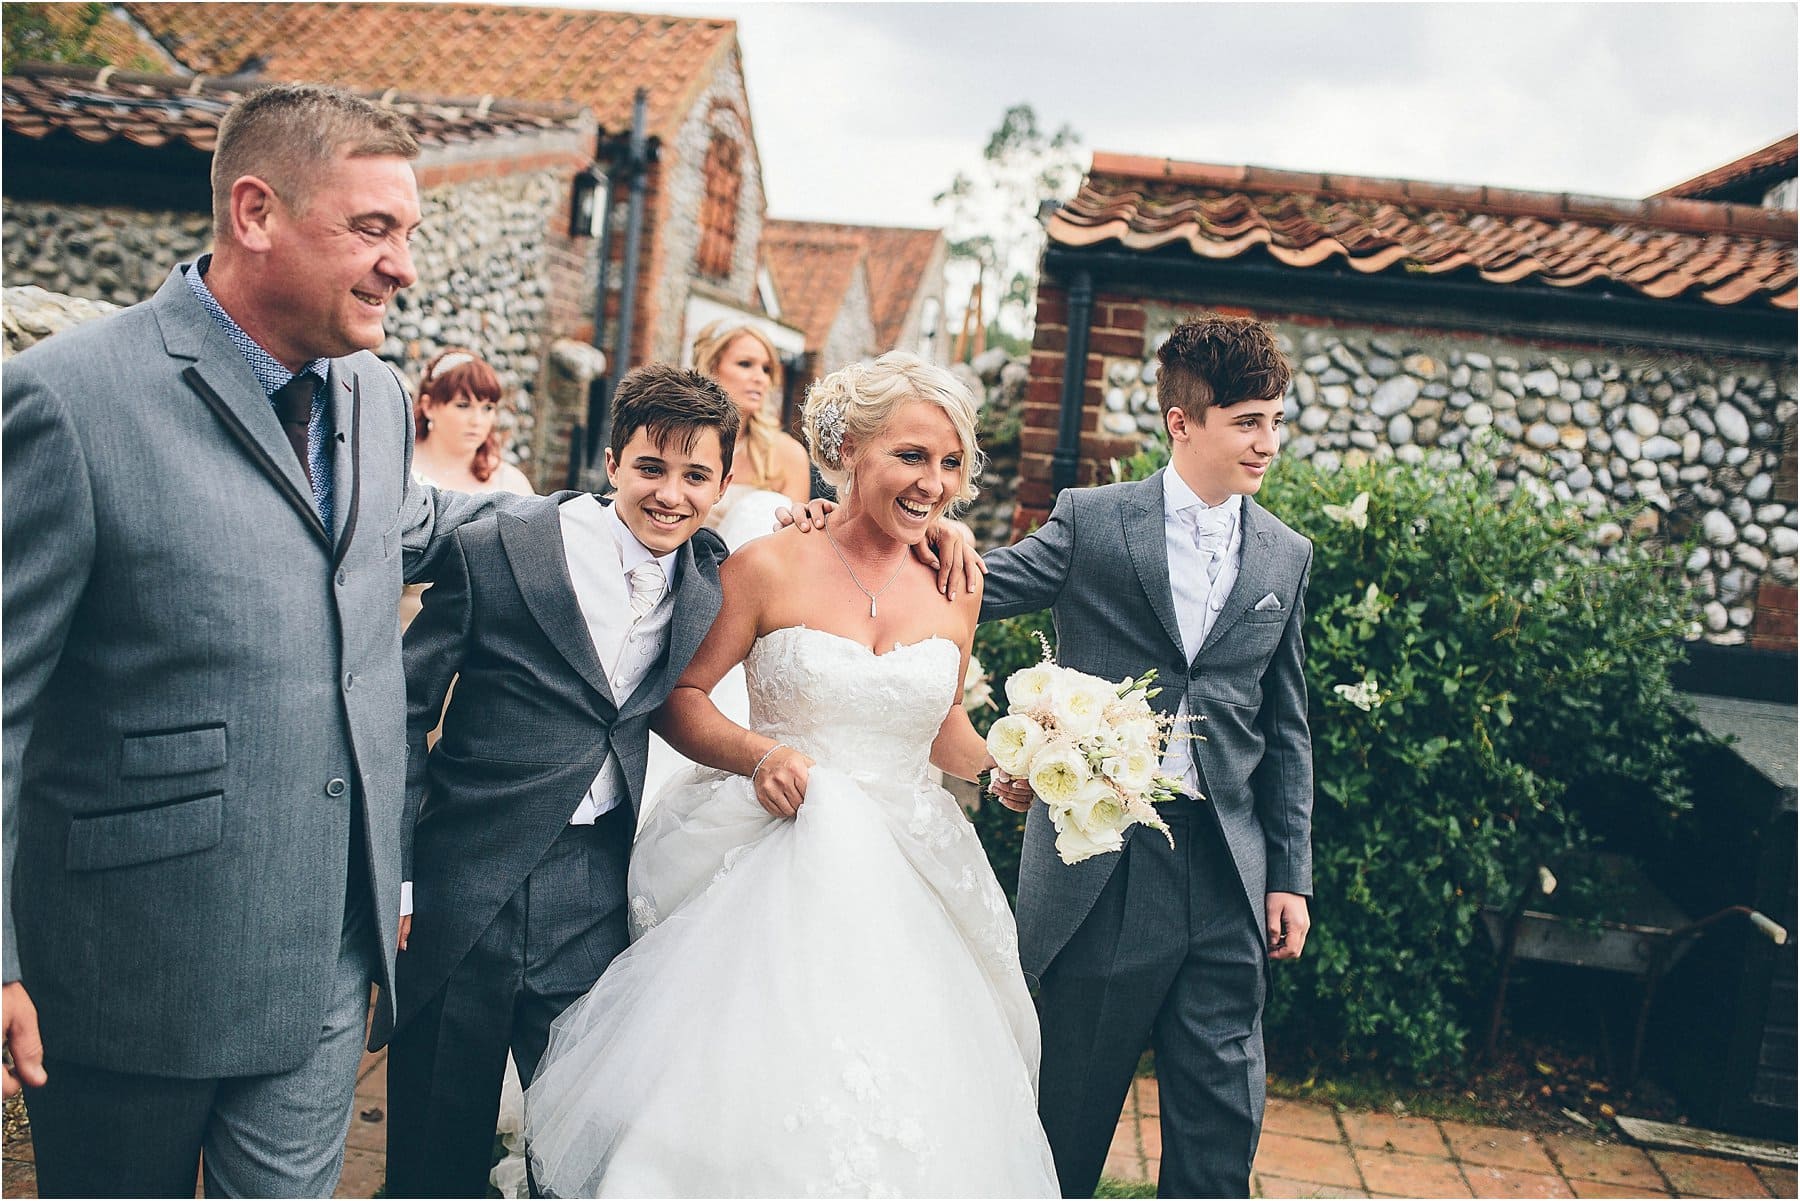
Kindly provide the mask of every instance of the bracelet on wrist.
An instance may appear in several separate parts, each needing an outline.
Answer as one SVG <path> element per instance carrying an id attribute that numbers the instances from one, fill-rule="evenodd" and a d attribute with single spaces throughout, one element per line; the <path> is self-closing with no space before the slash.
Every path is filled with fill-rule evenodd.
<path id="1" fill-rule="evenodd" d="M 750 774 L 750 780 L 753 784 L 757 775 L 768 759 L 776 750 L 784 748 L 785 744 L 777 742 L 767 749 L 758 760 Z"/>

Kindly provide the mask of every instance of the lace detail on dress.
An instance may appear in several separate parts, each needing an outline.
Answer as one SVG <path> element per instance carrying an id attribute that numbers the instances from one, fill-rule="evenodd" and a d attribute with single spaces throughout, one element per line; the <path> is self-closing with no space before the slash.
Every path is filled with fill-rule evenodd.
<path id="1" fill-rule="evenodd" d="M 636 940 L 658 924 L 661 919 L 654 905 L 648 897 L 640 894 L 630 897 L 629 916 L 632 940 Z"/>
<path id="2" fill-rule="evenodd" d="M 798 1133 L 809 1127 L 822 1127 L 829 1139 L 825 1149 L 829 1173 L 806 1181 L 807 1196 L 831 1197 L 895 1197 L 903 1195 L 890 1185 L 896 1174 L 885 1164 L 881 1144 L 887 1144 L 915 1161 L 925 1161 L 934 1150 L 919 1120 L 896 1113 L 883 1096 L 888 1085 L 888 1058 L 875 1050 L 854 1050 L 841 1038 L 834 1038 L 830 1049 L 842 1066 L 839 1080 L 845 1097 L 821 1096 L 802 1104 L 784 1118 L 783 1127 L 790 1133 Z"/>

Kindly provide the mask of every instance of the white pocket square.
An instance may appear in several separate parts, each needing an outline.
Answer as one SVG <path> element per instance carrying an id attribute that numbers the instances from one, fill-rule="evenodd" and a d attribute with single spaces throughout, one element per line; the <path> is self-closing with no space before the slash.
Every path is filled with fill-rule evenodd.
<path id="1" fill-rule="evenodd" d="M 1274 593 L 1269 593 L 1256 603 L 1253 611 L 1261 612 L 1270 611 L 1278 611 L 1282 609 L 1281 602 Z"/>

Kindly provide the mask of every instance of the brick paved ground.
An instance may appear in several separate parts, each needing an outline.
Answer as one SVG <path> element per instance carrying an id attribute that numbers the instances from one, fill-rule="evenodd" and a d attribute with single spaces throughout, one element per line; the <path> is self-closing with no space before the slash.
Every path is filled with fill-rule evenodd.
<path id="1" fill-rule="evenodd" d="M 1270 1099 L 1253 1178 L 1253 1193 L 1262 1198 L 1419 1197 L 1548 1198 L 1671 1197 L 1751 1198 L 1800 1196 L 1795 1167 L 1773 1168 L 1702 1155 L 1655 1151 L 1562 1134 L 1539 1136 L 1490 1126 L 1377 1113 L 1337 1112 L 1327 1105 Z M 383 1181 L 386 1110 L 386 1053 L 363 1059 L 338 1198 L 370 1198 Z M 1142 1077 L 1128 1096 L 1105 1168 L 1105 1175 L 1123 1182 L 1155 1182 L 1161 1154 L 1157 1082 Z M 0 1193 L 9 1198 L 36 1196 L 29 1141 L 8 1138 Z"/>

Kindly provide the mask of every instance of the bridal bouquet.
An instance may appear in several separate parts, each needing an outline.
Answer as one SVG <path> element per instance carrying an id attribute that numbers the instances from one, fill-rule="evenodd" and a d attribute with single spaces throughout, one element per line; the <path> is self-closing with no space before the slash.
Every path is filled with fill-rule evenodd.
<path id="1" fill-rule="evenodd" d="M 1125 830 L 1134 823 L 1151 827 L 1174 839 L 1152 805 L 1175 797 L 1179 781 L 1157 774 L 1173 719 L 1156 713 L 1149 704 L 1155 672 L 1116 684 L 1054 663 L 1047 641 L 1040 636 L 1046 653 L 1041 663 L 1014 673 L 1005 683 L 1009 712 L 992 725 L 986 742 L 998 766 L 1009 775 L 1026 778 L 1047 807 L 1057 833 L 1056 846 L 1061 860 L 1071 865 L 1101 853 L 1121 850 Z"/>

